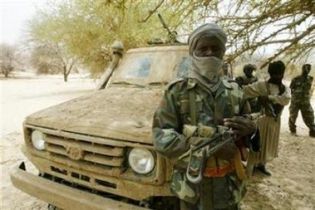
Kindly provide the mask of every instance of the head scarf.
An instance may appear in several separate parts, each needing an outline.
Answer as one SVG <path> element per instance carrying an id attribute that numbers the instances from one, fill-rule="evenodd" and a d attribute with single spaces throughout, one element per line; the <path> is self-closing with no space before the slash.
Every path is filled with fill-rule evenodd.
<path id="1" fill-rule="evenodd" d="M 303 75 L 306 79 L 308 75 L 309 74 L 311 69 L 311 65 L 309 64 L 304 64 L 302 67 L 302 77 Z"/>
<path id="2" fill-rule="evenodd" d="M 224 50 L 225 52 L 225 45 L 227 41 L 226 35 L 225 33 L 217 24 L 213 23 L 208 23 L 199 27 L 193 31 L 190 35 L 188 39 L 189 49 L 189 54 L 192 56 L 195 49 L 197 45 L 198 40 L 202 37 L 207 36 L 213 36 L 217 38 L 220 42 L 220 44 Z"/>
<path id="3" fill-rule="evenodd" d="M 278 61 L 276 61 L 269 64 L 268 68 L 268 72 L 270 76 L 275 75 L 284 74 L 285 70 L 285 64 L 280 60 Z"/>
<path id="4" fill-rule="evenodd" d="M 213 23 L 209 23 L 201 26 L 194 30 L 189 37 L 188 41 L 189 47 L 189 55 L 190 53 L 192 72 L 191 70 L 190 76 L 196 78 L 203 84 L 213 91 L 217 89 L 220 83 L 220 71 L 222 70 L 223 60 L 214 56 L 206 57 L 199 57 L 194 54 L 198 41 L 203 37 L 216 37 L 223 51 L 225 52 L 225 46 L 227 39 L 225 34 L 223 30 L 217 25 Z"/>
<path id="5" fill-rule="evenodd" d="M 253 77 L 253 70 L 254 72 L 257 68 L 255 65 L 251 64 L 247 64 L 243 67 L 243 71 L 246 77 L 250 78 Z"/>
<path id="6" fill-rule="evenodd" d="M 270 80 L 269 78 L 268 82 L 276 85 L 279 87 L 279 95 L 280 95 L 285 91 L 285 87 L 283 83 L 282 84 L 283 75 L 285 71 L 285 64 L 280 60 L 278 61 L 276 61 L 269 64 L 268 68 L 268 72 L 270 76 Z M 276 76 L 277 75 L 279 76 Z"/>

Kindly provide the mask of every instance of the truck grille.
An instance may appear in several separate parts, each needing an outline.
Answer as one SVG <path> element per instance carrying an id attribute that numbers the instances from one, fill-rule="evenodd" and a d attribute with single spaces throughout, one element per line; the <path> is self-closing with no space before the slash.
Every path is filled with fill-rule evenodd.
<path id="1" fill-rule="evenodd" d="M 122 172 L 123 168 L 124 157 L 125 147 L 121 147 L 103 144 L 85 141 L 74 139 L 69 139 L 52 135 L 47 135 L 45 139 L 45 147 L 51 157 L 57 162 L 69 165 L 73 167 L 100 173 L 104 173 L 108 175 L 117 176 Z"/>

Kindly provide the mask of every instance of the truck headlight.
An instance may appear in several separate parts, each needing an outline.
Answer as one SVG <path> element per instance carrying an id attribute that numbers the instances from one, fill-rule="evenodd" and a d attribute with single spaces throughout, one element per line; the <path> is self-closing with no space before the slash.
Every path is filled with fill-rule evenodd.
<path id="1" fill-rule="evenodd" d="M 31 137 L 31 141 L 34 147 L 38 150 L 44 150 L 45 148 L 45 143 L 44 138 L 45 140 L 45 134 L 37 130 L 36 130 L 32 132 Z"/>
<path id="2" fill-rule="evenodd" d="M 155 164 L 155 161 L 153 155 L 150 151 L 146 149 L 135 148 L 130 151 L 128 159 L 129 164 L 134 171 L 139 174 L 146 174 L 150 173 L 153 169 Z"/>

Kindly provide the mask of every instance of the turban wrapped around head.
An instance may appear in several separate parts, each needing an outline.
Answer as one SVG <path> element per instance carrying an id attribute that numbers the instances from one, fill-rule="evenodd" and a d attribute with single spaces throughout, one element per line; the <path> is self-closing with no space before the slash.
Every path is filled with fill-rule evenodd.
<path id="1" fill-rule="evenodd" d="M 211 36 L 215 37 L 219 40 L 220 44 L 221 45 L 223 50 L 225 51 L 225 45 L 227 41 L 227 38 L 225 33 L 217 24 L 213 23 L 208 23 L 199 27 L 193 31 L 189 37 L 188 41 L 189 47 L 189 54 L 192 55 L 193 55 L 193 51 L 194 51 L 197 45 L 198 40 L 202 37 L 207 36 Z"/>
<path id="2" fill-rule="evenodd" d="M 278 60 L 280 61 L 276 61 L 269 64 L 268 69 L 268 73 L 271 75 L 284 74 L 285 69 L 285 65 L 282 61 Z"/>

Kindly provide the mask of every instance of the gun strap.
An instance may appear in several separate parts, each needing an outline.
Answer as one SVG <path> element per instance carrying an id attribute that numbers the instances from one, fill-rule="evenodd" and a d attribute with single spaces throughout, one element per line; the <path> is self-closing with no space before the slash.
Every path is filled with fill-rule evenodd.
<path id="1" fill-rule="evenodd" d="M 243 165 L 241 161 L 241 153 L 238 148 L 237 151 L 233 159 L 234 163 L 235 170 L 237 175 L 240 180 L 244 180 L 247 179 L 247 176 Z"/>
<path id="2" fill-rule="evenodd" d="M 196 105 L 196 97 L 195 93 L 193 89 L 190 89 L 189 92 L 189 102 L 190 110 L 191 124 L 193 125 L 197 125 L 197 120 Z"/>

